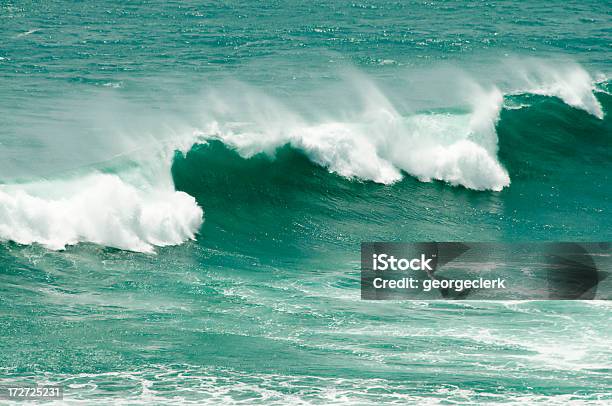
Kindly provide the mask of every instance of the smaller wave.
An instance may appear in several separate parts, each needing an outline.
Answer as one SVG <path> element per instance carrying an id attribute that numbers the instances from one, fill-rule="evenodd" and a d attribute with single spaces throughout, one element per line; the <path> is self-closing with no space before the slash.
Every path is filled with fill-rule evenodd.
<path id="1" fill-rule="evenodd" d="M 203 222 L 203 213 L 194 198 L 183 192 L 150 188 L 138 188 L 126 182 L 116 175 L 97 173 L 69 181 L 42 182 L 20 185 L 0 185 L 0 240 L 9 240 L 22 244 L 39 243 L 47 248 L 57 250 L 84 241 L 137 252 L 152 253 L 155 246 L 176 245 L 193 238 Z"/>

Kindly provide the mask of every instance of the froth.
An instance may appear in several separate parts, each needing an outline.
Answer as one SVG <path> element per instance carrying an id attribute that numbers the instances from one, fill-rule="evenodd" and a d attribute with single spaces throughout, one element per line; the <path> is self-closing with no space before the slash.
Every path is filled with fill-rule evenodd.
<path id="1" fill-rule="evenodd" d="M 135 187 L 115 175 L 105 174 L 94 174 L 70 181 L 60 181 L 21 185 L 0 186 L 0 239 L 26 244 L 38 243 L 50 249 L 62 249 L 69 245 L 85 241 L 128 250 L 150 253 L 157 246 L 176 245 L 194 237 L 202 223 L 202 209 L 196 204 L 195 199 L 185 193 L 172 190 Z"/>
<path id="2" fill-rule="evenodd" d="M 477 190 L 500 190 L 511 183 L 507 172 L 497 160 L 497 137 L 495 128 L 503 98 L 498 89 L 483 90 L 475 85 L 476 89 L 472 94 L 471 111 L 450 113 L 430 112 L 405 116 L 398 113 L 389 100 L 382 99 L 382 93 L 376 89 L 369 91 L 377 103 L 369 103 L 368 94 L 362 105 L 366 107 L 360 111 L 348 115 L 346 120 L 309 120 L 293 112 L 281 115 L 273 115 L 268 112 L 279 107 L 279 101 L 270 102 L 268 97 L 262 95 L 259 99 L 259 111 L 250 103 L 250 109 L 232 120 L 212 120 L 198 135 L 203 139 L 219 139 L 234 148 L 245 158 L 260 152 L 272 153 L 276 147 L 288 144 L 305 152 L 312 161 L 342 176 L 389 184 L 400 180 L 405 172 L 424 181 L 439 180 Z M 289 110 L 282 105 L 282 111 Z M 269 118 L 262 122 L 261 117 Z"/>

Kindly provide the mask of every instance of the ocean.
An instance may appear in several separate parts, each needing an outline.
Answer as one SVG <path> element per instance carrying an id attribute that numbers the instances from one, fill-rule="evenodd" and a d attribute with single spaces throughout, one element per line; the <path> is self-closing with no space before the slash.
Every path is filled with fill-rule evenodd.
<path id="1" fill-rule="evenodd" d="M 611 305 L 606 301 L 564 301 L 360 300 L 360 244 L 365 241 L 457 241 L 462 242 L 611 241 L 612 97 L 612 4 L 607 1 L 285 1 L 4 1 L 0 4 L 0 385 L 56 384 L 64 388 L 62 403 L 133 404 L 493 404 L 612 404 Z"/>

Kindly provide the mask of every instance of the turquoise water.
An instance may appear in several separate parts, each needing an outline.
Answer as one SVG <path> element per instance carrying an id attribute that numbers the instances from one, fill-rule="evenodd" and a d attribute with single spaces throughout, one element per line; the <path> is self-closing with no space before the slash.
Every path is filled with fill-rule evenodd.
<path id="1" fill-rule="evenodd" d="M 360 300 L 360 242 L 369 241 L 611 241 L 610 184 L 612 134 L 610 82 L 612 8 L 608 2 L 319 2 L 315 3 L 75 2 L 54 1 L 41 3 L 0 1 L 0 383 L 62 383 L 65 401 L 116 403 L 370 404 L 383 401 L 407 404 L 531 403 L 535 404 L 612 403 L 610 305 L 606 301 L 374 302 Z"/>

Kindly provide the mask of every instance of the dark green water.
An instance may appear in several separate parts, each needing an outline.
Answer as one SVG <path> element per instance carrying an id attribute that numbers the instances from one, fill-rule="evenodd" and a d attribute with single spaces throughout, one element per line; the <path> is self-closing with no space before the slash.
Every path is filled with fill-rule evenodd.
<path id="1" fill-rule="evenodd" d="M 612 238 L 610 209 L 612 149 L 610 78 L 612 8 L 608 2 L 311 2 L 307 3 L 83 2 L 50 1 L 45 3 L 0 1 L 0 384 L 57 383 L 65 386 L 64 402 L 150 404 L 189 403 L 367 404 L 385 401 L 404 404 L 537 403 L 548 404 L 611 403 L 610 305 L 606 301 L 378 302 L 360 301 L 360 242 L 369 241 L 608 241 Z"/>

